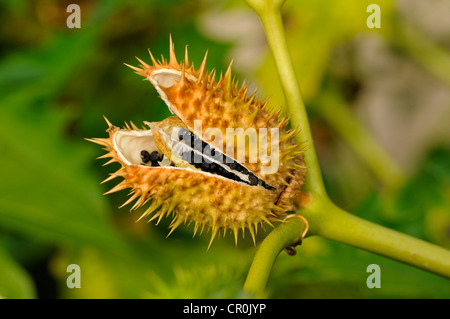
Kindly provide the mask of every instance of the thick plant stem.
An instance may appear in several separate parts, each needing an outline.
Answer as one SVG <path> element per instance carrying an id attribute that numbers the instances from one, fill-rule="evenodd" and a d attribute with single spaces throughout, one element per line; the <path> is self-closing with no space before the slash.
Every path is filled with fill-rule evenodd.
<path id="1" fill-rule="evenodd" d="M 313 234 L 366 250 L 437 274 L 445 277 L 450 278 L 450 251 L 440 247 L 373 223 L 362 219 L 346 212 L 338 207 L 327 198 L 317 198 L 311 202 L 310 206 L 304 208 L 301 213 L 309 222 L 311 226 L 311 230 L 310 234 Z"/>
<path id="2" fill-rule="evenodd" d="M 253 260 L 251 267 L 244 285 L 244 289 L 246 292 L 258 297 L 264 289 L 273 265 L 278 255 L 283 249 L 299 240 L 306 226 L 304 222 L 296 218 L 291 218 L 274 229 L 264 240 L 261 244 Z"/>
<path id="3" fill-rule="evenodd" d="M 269 44 L 273 53 L 292 123 L 302 129 L 298 137 L 300 142 L 308 141 L 311 147 L 305 152 L 305 160 L 308 170 L 303 191 L 309 193 L 312 199 L 308 205 L 302 208 L 300 212 L 309 222 L 309 235 L 317 235 L 354 246 L 375 253 L 415 266 L 440 275 L 450 278 L 450 251 L 361 219 L 346 212 L 339 208 L 329 200 L 325 190 L 312 138 L 305 107 L 303 102 L 287 47 L 281 17 L 281 10 L 284 0 L 245 0 L 259 16 L 265 29 Z M 294 224 L 302 222 L 292 220 L 293 224 L 283 224 L 272 231 L 263 242 L 256 254 L 255 259 L 250 269 L 244 288 L 248 292 L 255 294 L 262 292 L 266 284 L 273 263 L 281 250 L 295 241 L 295 236 L 302 229 Z"/>
<path id="4" fill-rule="evenodd" d="M 300 92 L 298 82 L 292 65 L 292 61 L 289 55 L 285 38 L 281 15 L 279 9 L 270 9 L 266 10 L 261 8 L 257 9 L 265 12 L 259 15 L 264 27 L 269 44 L 271 48 L 278 71 L 279 77 L 291 118 L 291 122 L 297 127 L 301 129 L 300 133 L 296 136 L 299 143 L 307 142 L 309 146 L 305 152 L 305 162 L 308 168 L 307 174 L 305 181 L 304 190 L 307 191 L 321 194 L 325 194 L 325 190 L 315 149 L 312 143 L 312 137 L 305 106 Z M 280 5 L 285 1 L 275 1 L 276 5 Z M 255 8 L 251 3 L 256 1 L 247 1 L 251 6 Z"/>
<path id="5" fill-rule="evenodd" d="M 341 209 L 326 198 L 315 198 L 310 205 L 301 210 L 301 214 L 309 221 L 310 229 L 308 235 L 318 235 L 325 238 L 343 243 L 359 248 L 405 263 L 445 277 L 450 278 L 450 251 L 440 247 L 373 223 L 350 214 Z M 286 247 L 298 240 L 299 236 L 305 228 L 305 224 L 300 219 L 291 219 L 273 230 L 262 242 L 254 258 L 244 285 L 244 291 L 257 297 L 264 291 L 272 266 L 280 252 Z"/>

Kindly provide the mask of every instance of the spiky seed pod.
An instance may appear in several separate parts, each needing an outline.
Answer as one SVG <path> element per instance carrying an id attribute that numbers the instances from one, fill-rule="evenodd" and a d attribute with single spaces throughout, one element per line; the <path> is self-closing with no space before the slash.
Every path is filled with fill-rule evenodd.
<path id="1" fill-rule="evenodd" d="M 157 123 L 146 123 L 150 129 L 138 129 L 134 124 L 121 129 L 108 122 L 109 138 L 89 140 L 104 146 L 108 153 L 101 158 L 110 157 L 110 162 L 119 162 L 122 167 L 105 181 L 121 176 L 124 180 L 108 193 L 131 187 L 131 197 L 124 205 L 136 200 L 133 210 L 151 201 L 150 205 L 141 218 L 148 216 L 154 212 L 150 220 L 160 219 L 174 210 L 175 214 L 170 233 L 183 222 L 194 223 L 194 236 L 198 229 L 211 228 L 211 243 L 220 230 L 232 229 L 237 243 L 238 232 L 247 228 L 254 239 L 258 227 L 262 224 L 272 222 L 293 208 L 294 198 L 300 195 L 306 172 L 303 159 L 303 146 L 294 142 L 296 130 L 285 130 L 288 119 L 268 110 L 267 103 L 255 98 L 256 93 L 247 96 L 247 87 L 238 88 L 237 82 L 231 78 L 231 64 L 217 83 L 214 72 L 206 72 L 206 55 L 198 70 L 188 60 L 187 47 L 183 64 L 177 62 L 172 41 L 170 41 L 170 60 L 158 62 L 150 52 L 152 66 L 138 59 L 141 67 L 128 66 L 152 83 L 174 116 Z M 279 154 L 268 161 L 260 154 Z M 252 142 L 256 146 L 257 158 L 253 156 Z M 233 129 L 232 134 L 226 129 Z"/>

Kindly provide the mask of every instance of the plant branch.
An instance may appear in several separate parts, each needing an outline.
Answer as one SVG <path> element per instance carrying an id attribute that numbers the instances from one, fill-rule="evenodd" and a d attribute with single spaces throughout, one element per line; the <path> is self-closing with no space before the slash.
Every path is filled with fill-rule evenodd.
<path id="1" fill-rule="evenodd" d="M 306 226 L 302 220 L 295 218 L 291 218 L 274 229 L 263 241 L 258 249 L 251 266 L 244 285 L 244 290 L 253 295 L 258 296 L 264 289 L 273 265 L 280 252 L 285 248 L 299 240 Z"/>
<path id="2" fill-rule="evenodd" d="M 450 251 L 361 219 L 342 210 L 329 200 L 325 190 L 305 107 L 287 48 L 281 16 L 281 10 L 284 0 L 245 0 L 259 16 L 266 32 L 268 42 L 273 54 L 286 101 L 293 125 L 302 129 L 298 137 L 299 142 L 310 142 L 310 147 L 305 153 L 305 160 L 308 170 L 303 190 L 310 195 L 312 199 L 308 206 L 302 208 L 301 213 L 309 222 L 309 235 L 317 235 L 347 244 L 394 259 L 441 275 L 450 278 Z M 300 220 L 293 220 L 279 226 L 270 233 L 260 246 L 250 269 L 244 288 L 248 292 L 255 294 L 262 291 L 266 284 L 272 266 L 281 250 L 294 242 L 304 226 Z M 349 138 L 348 134 L 364 134 L 352 120 L 349 124 L 353 129 L 338 127 L 360 153 L 361 157 L 367 157 L 369 145 L 362 146 L 358 145 L 371 139 L 367 136 L 360 138 Z M 366 160 L 383 179 L 388 179 L 379 171 L 380 167 L 374 165 L 366 158 Z M 401 175 L 392 165 L 391 170 L 396 176 L 395 180 L 401 180 Z M 379 156 L 383 157 L 381 150 Z"/>
<path id="3" fill-rule="evenodd" d="M 292 61 L 289 55 L 280 11 L 285 0 L 271 0 L 267 1 L 253 0 L 245 0 L 258 14 L 265 30 L 269 45 L 274 56 L 274 60 L 277 67 L 279 77 L 291 119 L 291 123 L 296 127 L 302 129 L 297 136 L 297 142 L 302 143 L 308 142 L 309 146 L 305 153 L 305 162 L 308 168 L 303 189 L 308 192 L 312 192 L 321 194 L 325 194 L 325 190 L 319 165 L 316 153 L 314 146 L 305 106 L 299 89 L 299 85 L 292 65 Z"/>
<path id="4" fill-rule="evenodd" d="M 301 214 L 308 220 L 310 227 L 308 234 L 318 236 L 343 243 L 405 263 L 445 277 L 450 278 L 450 251 L 432 244 L 370 222 L 348 213 L 338 207 L 327 198 L 315 198 L 310 205 L 301 210 Z M 257 251 L 249 271 L 244 286 L 245 291 L 257 297 L 263 292 L 273 265 L 280 252 L 286 247 L 297 241 L 305 228 L 305 224 L 299 219 L 293 218 L 274 229 L 263 241 Z"/>
<path id="5" fill-rule="evenodd" d="M 450 278 L 450 251 L 440 247 L 373 223 L 362 219 L 346 212 L 338 207 L 327 198 L 315 198 L 312 203 L 301 211 L 302 215 L 309 221 L 311 228 L 310 234 L 314 234 L 329 239 L 343 243 L 369 251 L 428 271 L 445 277 Z"/>

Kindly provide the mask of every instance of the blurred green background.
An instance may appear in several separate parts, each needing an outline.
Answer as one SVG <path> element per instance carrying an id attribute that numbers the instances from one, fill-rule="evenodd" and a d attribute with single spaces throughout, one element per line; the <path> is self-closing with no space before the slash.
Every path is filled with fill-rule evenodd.
<path id="1" fill-rule="evenodd" d="M 189 45 L 190 57 L 197 67 L 208 49 L 208 69 L 224 70 L 231 59 L 235 58 L 234 71 L 240 80 L 251 81 L 261 96 L 269 97 L 272 107 L 282 107 L 284 103 L 275 68 L 258 17 L 241 1 L 184 1 L 178 0 L 114 1 L 0 0 L 0 298 L 222 298 L 245 297 L 241 289 L 255 249 L 249 235 L 235 247 L 233 236 L 217 239 L 208 252 L 209 233 L 192 239 L 192 227 L 180 227 L 166 239 L 169 219 L 157 225 L 143 221 L 135 223 L 141 213 L 118 208 L 127 198 L 127 191 L 103 196 L 116 182 L 98 184 L 117 168 L 94 159 L 104 153 L 99 147 L 85 141 L 85 137 L 106 137 L 103 114 L 116 126 L 125 122 L 160 121 L 170 114 L 152 86 L 124 66 L 124 62 L 136 65 L 135 55 L 149 62 L 148 47 L 157 56 L 168 55 L 169 33 L 173 37 L 178 58 L 183 58 L 185 44 Z M 351 0 L 287 1 L 284 9 L 285 29 L 295 67 L 309 111 L 315 140 L 327 188 L 333 200 L 356 215 L 448 248 L 450 244 L 450 7 L 450 1 L 377 1 L 381 8 L 382 29 L 368 29 L 366 8 L 373 1 Z M 283 252 L 276 262 L 268 284 L 267 298 L 450 298 L 450 284 L 448 280 L 373 254 L 319 238 L 308 238 L 292 258 Z M 350 109 L 408 178 L 401 187 L 389 188 L 377 179 L 332 126 L 333 108 L 321 106 L 323 96 Z M 81 29 L 70 29 L 66 27 L 67 5 L 76 2 L 81 8 Z M 374 263 L 381 266 L 381 289 L 370 289 L 366 287 L 367 266 Z M 78 264 L 81 268 L 81 289 L 69 289 L 66 284 L 68 264 Z M 258 232 L 260 241 L 270 230 Z"/>

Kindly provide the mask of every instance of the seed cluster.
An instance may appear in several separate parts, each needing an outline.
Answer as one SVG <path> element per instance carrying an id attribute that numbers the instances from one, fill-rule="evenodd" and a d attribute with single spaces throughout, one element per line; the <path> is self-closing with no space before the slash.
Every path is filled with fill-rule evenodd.
<path id="1" fill-rule="evenodd" d="M 140 153 L 141 159 L 144 164 L 151 162 L 151 166 L 154 167 L 160 166 L 159 162 L 163 161 L 164 155 L 165 154 L 161 154 L 157 151 L 153 151 L 152 154 L 145 150 L 142 150 Z"/>
<path id="2" fill-rule="evenodd" d="M 193 165 L 197 168 L 203 171 L 219 175 L 235 181 L 243 182 L 252 186 L 256 186 L 259 184 L 269 190 L 273 188 L 260 179 L 238 162 L 215 149 L 188 130 L 184 128 L 180 128 L 178 135 L 179 140 L 183 143 L 188 146 L 188 150 L 183 151 L 183 160 Z M 235 173 L 238 172 L 248 177 L 248 181 L 241 178 Z M 197 155 L 194 150 L 199 150 L 201 155 Z M 227 170 L 223 165 L 227 166 L 231 170 Z"/>

